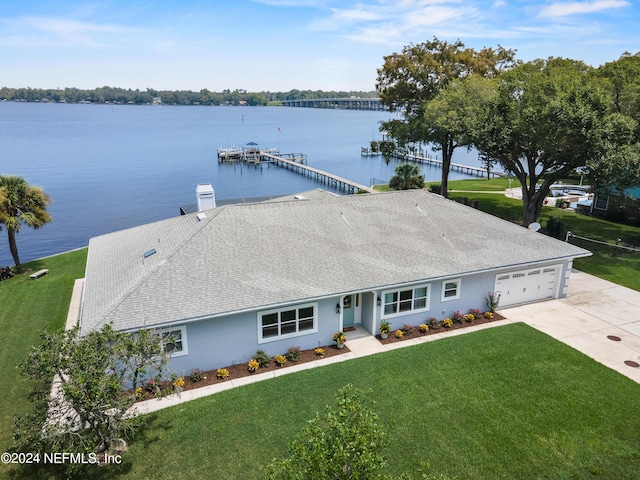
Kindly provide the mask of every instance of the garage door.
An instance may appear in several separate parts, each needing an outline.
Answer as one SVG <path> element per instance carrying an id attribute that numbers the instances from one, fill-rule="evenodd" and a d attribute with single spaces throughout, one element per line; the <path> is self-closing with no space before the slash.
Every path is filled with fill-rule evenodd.
<path id="1" fill-rule="evenodd" d="M 561 269 L 561 265 L 556 265 L 496 275 L 495 284 L 495 291 L 501 293 L 500 306 L 504 306 L 530 302 L 547 298 L 556 298 L 557 284 Z"/>

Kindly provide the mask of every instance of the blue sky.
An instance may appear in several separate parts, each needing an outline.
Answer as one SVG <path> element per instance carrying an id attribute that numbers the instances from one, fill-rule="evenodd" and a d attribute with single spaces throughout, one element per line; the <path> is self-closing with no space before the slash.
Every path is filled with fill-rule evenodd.
<path id="1" fill-rule="evenodd" d="M 488 0 L 186 0 L 164 1 L 145 0 L 31 1 L 0 0 L 0 86 L 43 88 L 93 88 L 107 85 L 111 87 L 202 90 L 245 89 L 251 91 L 287 91 L 291 89 L 374 90 L 377 69 L 383 64 L 383 56 L 400 51 L 404 45 L 437 38 L 450 41 L 460 40 L 467 46 L 476 48 L 501 46 L 517 49 L 517 56 L 524 61 L 552 56 L 578 59 L 595 66 L 617 59 L 624 52 L 640 52 L 640 2 L 633 0 Z"/>

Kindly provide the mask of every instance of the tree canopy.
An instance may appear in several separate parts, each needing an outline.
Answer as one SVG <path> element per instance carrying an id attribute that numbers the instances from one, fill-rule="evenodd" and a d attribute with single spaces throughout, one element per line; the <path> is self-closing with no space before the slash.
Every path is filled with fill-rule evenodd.
<path id="1" fill-rule="evenodd" d="M 418 142 L 432 143 L 436 149 L 442 151 L 442 195 L 447 196 L 448 172 L 454 148 L 467 142 L 466 137 L 458 135 L 457 125 L 443 121 L 437 125 L 433 124 L 434 115 L 428 111 L 430 103 L 435 99 L 437 95 L 451 84 L 475 74 L 483 77 L 492 78 L 515 65 L 515 51 L 499 47 L 495 48 L 484 48 L 478 51 L 467 47 L 459 40 L 453 43 L 439 40 L 435 38 L 431 41 L 405 46 L 401 52 L 384 57 L 384 64 L 377 72 L 377 80 L 376 87 L 380 94 L 381 102 L 392 111 L 399 110 L 403 112 L 403 120 L 394 119 L 382 123 L 381 129 L 394 139 L 401 145 Z"/>
<path id="2" fill-rule="evenodd" d="M 42 344 L 33 348 L 28 357 L 21 365 L 23 373 L 34 381 L 34 390 L 30 397 L 35 403 L 35 412 L 16 420 L 15 443 L 12 450 L 26 452 L 44 452 L 95 453 L 107 450 L 118 439 L 127 437 L 140 423 L 140 419 L 131 415 L 130 410 L 136 400 L 136 390 L 148 376 L 157 377 L 163 375 L 168 359 L 162 339 L 154 330 L 142 330 L 132 334 L 115 331 L 107 325 L 100 330 L 80 337 L 78 327 L 61 332 L 42 334 Z"/>
<path id="3" fill-rule="evenodd" d="M 478 107 L 475 117 L 476 127 L 473 143 L 483 155 L 498 162 L 505 170 L 514 174 L 522 186 L 523 210 L 523 225 L 528 225 L 537 219 L 552 184 L 578 168 L 593 173 L 600 170 L 602 179 L 611 171 L 612 160 L 616 159 L 622 164 L 628 161 L 627 154 L 635 149 L 632 142 L 635 121 L 618 113 L 612 114 L 610 98 L 600 82 L 594 81 L 593 69 L 580 61 L 551 58 L 547 60 L 537 60 L 520 65 L 491 82 L 494 89 Z"/>

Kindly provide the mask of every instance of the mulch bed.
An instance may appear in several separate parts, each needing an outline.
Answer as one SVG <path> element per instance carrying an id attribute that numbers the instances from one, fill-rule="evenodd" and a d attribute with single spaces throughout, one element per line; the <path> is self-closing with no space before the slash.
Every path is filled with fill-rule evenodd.
<path id="1" fill-rule="evenodd" d="M 441 333 L 446 333 L 447 331 L 461 329 L 480 324 L 490 323 L 499 320 L 505 319 L 505 317 L 495 312 L 492 318 L 481 317 L 470 322 L 465 321 L 462 323 L 454 323 L 449 328 L 442 326 L 442 322 L 438 322 L 438 328 L 434 328 L 430 327 L 428 331 L 424 333 L 420 332 L 418 326 L 411 326 L 407 333 L 400 338 L 396 338 L 394 329 L 390 332 L 387 339 L 382 339 L 379 333 L 375 338 L 383 344 L 386 344 L 400 342 L 410 339 Z"/>
<path id="2" fill-rule="evenodd" d="M 240 378 L 272 371 L 286 369 L 292 366 L 344 354 L 350 352 L 346 345 L 340 350 L 334 345 L 322 347 L 324 351 L 324 355 L 320 356 L 316 354 L 314 349 L 300 351 L 300 358 L 295 362 L 288 360 L 282 367 L 278 366 L 273 358 L 267 367 L 260 367 L 256 373 L 249 372 L 246 363 L 224 367 L 229 371 L 229 376 L 225 379 L 220 379 L 215 376 L 218 369 L 204 372 L 203 373 L 204 378 L 197 382 L 192 382 L 189 378 L 190 372 L 185 372 L 184 377 L 184 384 L 181 390 L 185 391 L 210 385 L 227 382 Z M 155 398 L 154 392 L 149 392 L 144 396 L 138 400 L 141 401 Z"/>

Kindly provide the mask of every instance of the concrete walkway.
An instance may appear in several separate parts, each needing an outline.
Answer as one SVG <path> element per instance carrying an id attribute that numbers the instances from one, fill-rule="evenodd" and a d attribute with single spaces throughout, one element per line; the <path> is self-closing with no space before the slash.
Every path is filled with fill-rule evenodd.
<path id="1" fill-rule="evenodd" d="M 384 345 L 360 327 L 347 334 L 350 352 L 341 355 L 289 367 L 279 370 L 258 374 L 183 392 L 180 396 L 174 395 L 158 400 L 147 400 L 136 404 L 137 413 L 148 413 L 233 388 L 324 365 L 341 362 L 356 358 L 463 334 L 518 322 L 523 322 L 576 349 L 599 362 L 640 383 L 640 369 L 626 364 L 625 360 L 640 364 L 640 292 L 609 282 L 588 274 L 574 270 L 571 275 L 569 292 L 566 298 L 507 308 L 499 311 L 507 319 Z M 611 341 L 608 336 L 618 337 L 621 341 Z"/>

